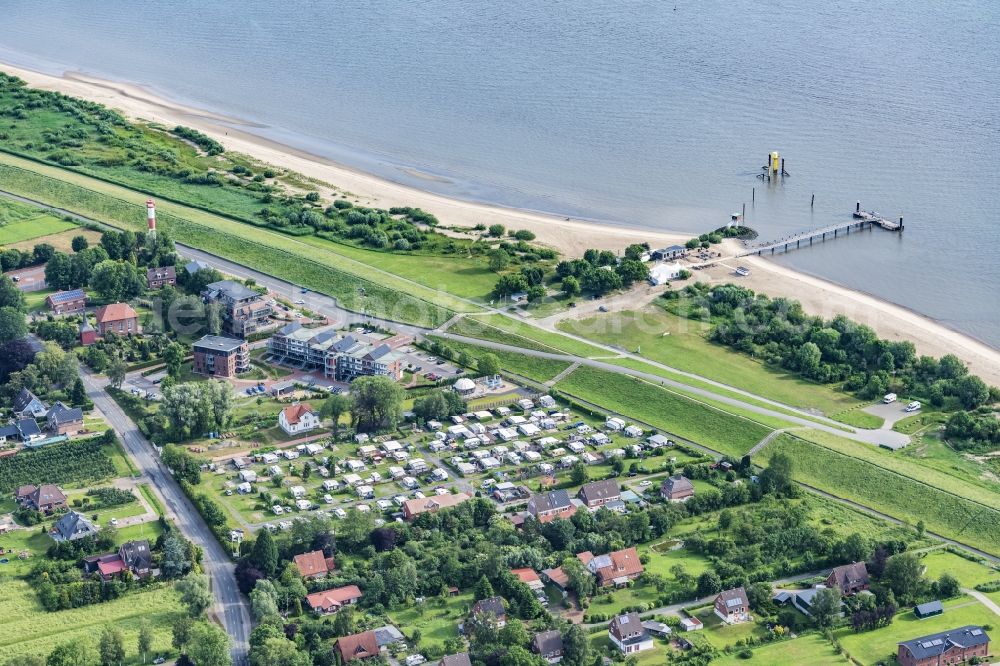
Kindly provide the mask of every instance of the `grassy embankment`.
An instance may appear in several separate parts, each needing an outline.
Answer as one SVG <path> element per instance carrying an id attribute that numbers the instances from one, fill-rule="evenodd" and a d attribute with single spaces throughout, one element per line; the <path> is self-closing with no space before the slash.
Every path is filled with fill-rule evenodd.
<path id="1" fill-rule="evenodd" d="M 806 435 L 816 441 L 810 441 L 786 434 L 781 435 L 757 455 L 755 462 L 763 464 L 778 451 L 788 454 L 794 460 L 793 474 L 796 480 L 843 498 L 871 507 L 911 524 L 923 520 L 928 530 L 995 554 L 1000 554 L 1000 506 L 997 495 L 982 488 L 872 448 L 839 439 L 827 434 L 809 431 Z"/>
<path id="2" fill-rule="evenodd" d="M 334 242 L 323 249 L 295 238 L 198 209 L 162 200 L 158 204 L 158 225 L 178 241 L 335 297 L 347 308 L 420 325 L 436 326 L 450 318 L 454 311 L 474 311 L 476 307 L 451 295 L 380 270 L 334 251 Z M 72 171 L 0 152 L 0 179 L 5 190 L 123 228 L 138 230 L 144 228 L 144 202 L 149 195 Z"/>
<path id="3" fill-rule="evenodd" d="M 25 205 L 8 199 L 0 199 L 0 245 L 4 246 L 61 232 L 74 228 L 76 225 L 52 214 Z"/>

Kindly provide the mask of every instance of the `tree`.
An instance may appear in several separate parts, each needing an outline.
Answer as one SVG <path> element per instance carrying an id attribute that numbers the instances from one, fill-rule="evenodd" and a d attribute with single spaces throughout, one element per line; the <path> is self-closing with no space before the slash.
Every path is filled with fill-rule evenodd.
<path id="1" fill-rule="evenodd" d="M 188 609 L 190 616 L 194 618 L 200 617 L 212 604 L 214 600 L 210 589 L 208 577 L 200 574 L 191 573 L 176 583 L 176 590 L 181 594 L 181 601 Z M 262 530 L 265 534 L 268 530 Z"/>
<path id="2" fill-rule="evenodd" d="M 562 633 L 563 647 L 563 656 L 562 663 L 566 666 L 587 666 L 590 657 L 588 637 L 579 625 L 574 624 Z"/>
<path id="3" fill-rule="evenodd" d="M 617 270 L 622 279 L 623 284 L 628 285 L 637 282 L 645 280 L 649 278 L 649 269 L 647 264 L 637 259 L 625 259 L 618 265 Z"/>
<path id="4" fill-rule="evenodd" d="M 46 666 L 46 659 L 38 655 L 22 654 L 11 658 L 4 662 L 4 666 Z"/>
<path id="5" fill-rule="evenodd" d="M 576 557 L 569 557 L 564 560 L 561 567 L 567 578 L 567 584 L 568 588 L 576 593 L 578 598 L 582 600 L 591 595 L 595 588 L 595 583 L 594 576 L 583 565 Z"/>
<path id="6" fill-rule="evenodd" d="M 122 634 L 117 628 L 107 627 L 102 632 L 99 642 L 99 653 L 101 666 L 120 666 L 124 661 L 125 655 Z"/>
<path id="7" fill-rule="evenodd" d="M 254 543 L 253 548 L 249 557 L 252 563 L 269 577 L 273 576 L 277 573 L 279 562 L 279 556 L 277 546 L 269 530 L 263 529 L 259 531 Z"/>
<path id="8" fill-rule="evenodd" d="M 194 620 L 187 616 L 182 616 L 175 621 L 172 627 L 172 646 L 183 653 L 187 644 L 190 640 L 191 634 L 194 624 Z"/>
<path id="9" fill-rule="evenodd" d="M 577 461 L 571 468 L 570 475 L 570 481 L 572 485 L 581 485 L 587 481 L 587 465 L 581 461 Z"/>
<path id="10" fill-rule="evenodd" d="M 579 281 L 575 276 L 567 276 L 562 280 L 561 287 L 563 292 L 570 297 L 575 296 L 580 294 L 581 289 Z"/>
<path id="11" fill-rule="evenodd" d="M 435 419 L 443 419 L 449 416 L 448 404 L 442 391 L 436 390 L 415 399 L 413 406 L 413 411 L 417 419 L 424 422 Z"/>
<path id="12" fill-rule="evenodd" d="M 279 612 L 277 602 L 278 595 L 273 583 L 265 579 L 258 581 L 254 589 L 250 594 L 251 610 L 254 619 L 258 622 L 263 622 L 266 618 L 279 616 Z"/>
<path id="13" fill-rule="evenodd" d="M 955 577 L 948 573 L 943 573 L 937 582 L 937 593 L 940 598 L 949 598 L 957 596 L 961 590 L 959 582 Z"/>
<path id="14" fill-rule="evenodd" d="M 176 342 L 171 342 L 166 345 L 161 354 L 166 366 L 168 376 L 176 380 L 180 380 L 184 360 L 186 356 L 186 350 L 183 345 Z"/>
<path id="15" fill-rule="evenodd" d="M 841 604 L 841 596 L 839 588 L 821 588 L 814 597 L 811 614 L 816 625 L 821 629 L 828 628 L 832 626 L 839 612 Z"/>
<path id="16" fill-rule="evenodd" d="M 916 600 L 919 595 L 923 585 L 922 572 L 922 567 L 917 556 L 911 553 L 902 553 L 889 558 L 883 573 L 883 582 L 894 594 L 896 599 L 904 605 L 908 605 Z"/>
<path id="17" fill-rule="evenodd" d="M 313 661 L 308 652 L 300 651 L 295 643 L 282 636 L 267 638 L 261 643 L 252 647 L 249 655 L 251 666 L 312 666 Z"/>
<path id="18" fill-rule="evenodd" d="M 120 389 L 125 378 L 127 370 L 127 366 L 120 356 L 115 354 L 110 357 L 105 373 L 108 378 L 111 385 L 116 389 Z"/>
<path id="19" fill-rule="evenodd" d="M 988 402 L 990 398 L 990 391 L 988 386 L 978 377 L 971 375 L 966 375 L 954 381 L 953 390 L 963 407 L 968 410 L 975 409 Z"/>
<path id="20" fill-rule="evenodd" d="M 4 343 L 10 341 L 22 338 L 26 335 L 28 331 L 24 313 L 15 307 L 5 306 L 0 308 L 0 343 Z"/>
<path id="21" fill-rule="evenodd" d="M 493 353 L 487 353 L 477 358 L 477 369 L 482 374 L 488 376 L 498 375 L 500 372 L 500 362 L 498 356 Z"/>
<path id="22" fill-rule="evenodd" d="M 493 296 L 498 299 L 503 299 L 515 293 L 527 291 L 528 286 L 527 281 L 522 274 L 503 274 L 499 279 L 495 285 L 493 291 Z"/>
<path id="23" fill-rule="evenodd" d="M 88 400 L 85 388 L 81 379 L 78 375 L 75 379 L 69 394 L 69 399 L 71 404 L 79 406 L 87 404 Z"/>
<path id="24" fill-rule="evenodd" d="M 73 252 L 80 252 L 88 248 L 89 244 L 87 238 L 83 235 L 77 235 L 72 238 L 71 245 Z"/>
<path id="25" fill-rule="evenodd" d="M 220 628 L 213 624 L 206 622 L 200 622 L 195 624 L 191 631 L 190 639 L 187 645 L 187 656 L 198 666 L 231 666 L 232 662 L 230 650 L 230 643 L 229 636 Z"/>
<path id="26" fill-rule="evenodd" d="M 162 547 L 161 573 L 166 578 L 170 579 L 182 576 L 191 568 L 192 564 L 188 556 L 186 545 L 176 530 L 172 529 L 164 535 Z"/>
<path id="27" fill-rule="evenodd" d="M 527 300 L 532 303 L 537 302 L 545 297 L 546 291 L 544 287 L 540 285 L 533 286 L 530 286 L 527 291 Z"/>
<path id="28" fill-rule="evenodd" d="M 223 318 L 223 311 L 221 302 L 212 301 L 205 306 L 206 327 L 210 335 L 218 335 L 221 333 Z"/>
<path id="29" fill-rule="evenodd" d="M 352 385 L 351 394 L 352 402 L 351 409 L 352 419 L 359 431 L 365 432 L 396 426 L 401 416 L 404 393 L 402 388 L 387 376 L 364 376 L 356 379 Z"/>
<path id="30" fill-rule="evenodd" d="M 788 495 L 793 485 L 792 476 L 793 465 L 791 457 L 784 453 L 779 452 L 772 455 L 768 462 L 768 466 L 761 474 L 761 486 L 764 492 L 772 492 L 781 495 Z"/>
<path id="31" fill-rule="evenodd" d="M 323 417 L 331 419 L 332 423 L 332 430 L 333 438 L 337 439 L 339 435 L 340 420 L 343 415 L 350 413 L 351 401 L 348 396 L 341 393 L 333 395 L 324 402 L 321 412 Z"/>
<path id="32" fill-rule="evenodd" d="M 10 307 L 23 312 L 25 309 L 26 302 L 24 293 L 20 290 L 10 277 L 6 275 L 0 275 L 0 307 Z"/>
<path id="33" fill-rule="evenodd" d="M 485 575 L 482 575 L 475 585 L 474 590 L 474 598 L 477 600 L 485 599 L 494 596 L 494 590 L 490 582 Z"/>
<path id="34" fill-rule="evenodd" d="M 118 260 L 105 260 L 95 265 L 92 270 L 90 280 L 90 285 L 103 299 L 114 302 L 118 302 L 133 298 L 142 293 L 144 286 L 144 281 L 136 266 L 128 261 Z"/>
<path id="35" fill-rule="evenodd" d="M 139 631 L 137 637 L 137 645 L 138 651 L 142 657 L 143 663 L 145 663 L 147 653 L 152 650 L 154 635 L 150 622 L 144 618 L 140 623 Z"/>
<path id="36" fill-rule="evenodd" d="M 88 644 L 77 641 L 57 645 L 48 656 L 46 660 L 46 666 L 91 666 L 98 661 Z"/>
<path id="37" fill-rule="evenodd" d="M 722 582 L 719 574 L 712 570 L 707 570 L 698 577 L 696 591 L 699 597 L 707 596 L 719 593 L 722 589 Z"/>
<path id="38" fill-rule="evenodd" d="M 189 382 L 164 388 L 159 414 L 165 418 L 171 435 L 176 441 L 182 441 L 202 433 L 222 430 L 228 425 L 234 400 L 232 389 L 229 384 L 219 381 Z"/>
<path id="39" fill-rule="evenodd" d="M 499 273 L 504 270 L 509 266 L 511 259 L 510 255 L 504 250 L 500 248 L 489 251 L 489 267 L 491 271 Z"/>
<path id="40" fill-rule="evenodd" d="M 494 224 L 489 226 L 488 231 L 490 236 L 498 238 L 503 236 L 505 232 L 505 227 L 501 224 Z"/>

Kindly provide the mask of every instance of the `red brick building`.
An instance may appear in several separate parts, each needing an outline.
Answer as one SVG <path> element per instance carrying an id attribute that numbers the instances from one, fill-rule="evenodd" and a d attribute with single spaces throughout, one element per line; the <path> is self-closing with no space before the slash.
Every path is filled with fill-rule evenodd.
<path id="1" fill-rule="evenodd" d="M 57 315 L 82 313 L 85 309 L 86 303 L 86 293 L 81 289 L 74 289 L 74 290 L 54 292 L 46 297 L 46 303 L 50 310 Z"/>
<path id="2" fill-rule="evenodd" d="M 207 335 L 193 344 L 193 372 L 200 374 L 217 377 L 234 377 L 241 373 L 246 372 L 249 368 L 249 355 L 248 344 L 242 339 Z"/>
<path id="3" fill-rule="evenodd" d="M 976 658 L 987 664 L 986 658 L 989 653 L 989 637 L 980 626 L 971 625 L 898 643 L 897 661 L 901 666 L 936 666 L 965 664 Z"/>
<path id="4" fill-rule="evenodd" d="M 98 335 L 103 336 L 111 332 L 117 335 L 130 335 L 139 333 L 138 316 L 134 309 L 126 303 L 115 303 L 103 306 L 96 310 L 95 315 Z"/>
<path id="5" fill-rule="evenodd" d="M 870 588 L 870 579 L 864 562 L 857 562 L 852 564 L 835 567 L 828 576 L 826 582 L 827 587 L 839 589 L 843 596 L 849 596 Z"/>
<path id="6" fill-rule="evenodd" d="M 174 266 L 150 268 L 147 271 L 147 286 L 151 289 L 157 289 L 167 285 L 176 285 L 176 270 Z"/>

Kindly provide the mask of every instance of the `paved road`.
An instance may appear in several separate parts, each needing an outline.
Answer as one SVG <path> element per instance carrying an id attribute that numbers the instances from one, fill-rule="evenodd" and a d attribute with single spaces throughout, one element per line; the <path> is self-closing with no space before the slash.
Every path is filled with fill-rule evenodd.
<path id="1" fill-rule="evenodd" d="M 841 430 L 842 425 L 834 426 L 760 406 L 702 388 L 689 385 L 651 373 L 621 366 L 595 359 L 585 358 L 568 354 L 532 350 L 496 342 L 481 340 L 440 331 L 436 336 L 461 342 L 498 350 L 513 352 L 533 357 L 577 363 L 604 370 L 634 376 L 656 384 L 667 386 L 740 408 L 751 412 L 776 418 L 802 426 L 832 433 L 839 436 L 874 445 L 886 444 L 890 446 L 898 445 L 902 442 L 909 443 L 909 438 L 902 433 L 856 429 L 849 431 Z"/>
<path id="2" fill-rule="evenodd" d="M 151 444 L 141 433 L 129 417 L 106 392 L 107 380 L 81 369 L 81 374 L 88 395 L 118 435 L 125 449 L 162 497 L 167 513 L 184 535 L 204 550 L 203 567 L 210 577 L 216 601 L 216 611 L 233 643 L 232 652 L 234 666 L 243 666 L 247 664 L 248 641 L 251 625 L 247 602 L 238 589 L 233 565 L 224 549 L 157 456 Z"/>
<path id="3" fill-rule="evenodd" d="M 996 615 L 1000 616 L 1000 606 L 984 594 L 974 589 L 961 588 L 963 592 L 970 595 L 989 608 Z"/>

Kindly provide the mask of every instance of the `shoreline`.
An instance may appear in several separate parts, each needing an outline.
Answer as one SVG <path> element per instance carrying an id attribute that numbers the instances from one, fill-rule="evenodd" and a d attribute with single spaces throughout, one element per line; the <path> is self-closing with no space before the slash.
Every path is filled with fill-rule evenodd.
<path id="1" fill-rule="evenodd" d="M 186 125 L 212 136 L 228 149 L 292 171 L 329 186 L 320 187 L 321 194 L 345 196 L 372 207 L 413 206 L 432 212 L 447 227 L 501 224 L 510 229 L 530 229 L 540 243 L 551 246 L 568 257 L 580 256 L 588 248 L 621 250 L 630 243 L 647 242 L 654 248 L 687 241 L 691 234 L 561 216 L 481 202 L 461 200 L 420 189 L 365 172 L 252 132 L 267 126 L 169 101 L 137 84 L 105 80 L 69 70 L 58 76 L 0 62 L 0 69 L 19 77 L 31 86 L 97 102 L 117 110 L 130 119 L 156 122 L 169 126 Z M 754 266 L 750 278 L 733 278 L 729 272 L 717 276 L 718 270 L 702 271 L 698 276 L 712 282 L 732 281 L 772 296 L 783 296 L 799 300 L 807 312 L 827 318 L 842 314 L 874 328 L 883 339 L 913 341 L 919 354 L 938 356 L 954 353 L 988 384 L 1000 386 L 1000 351 L 939 321 L 867 293 L 757 257 L 745 257 L 738 261 Z"/>

